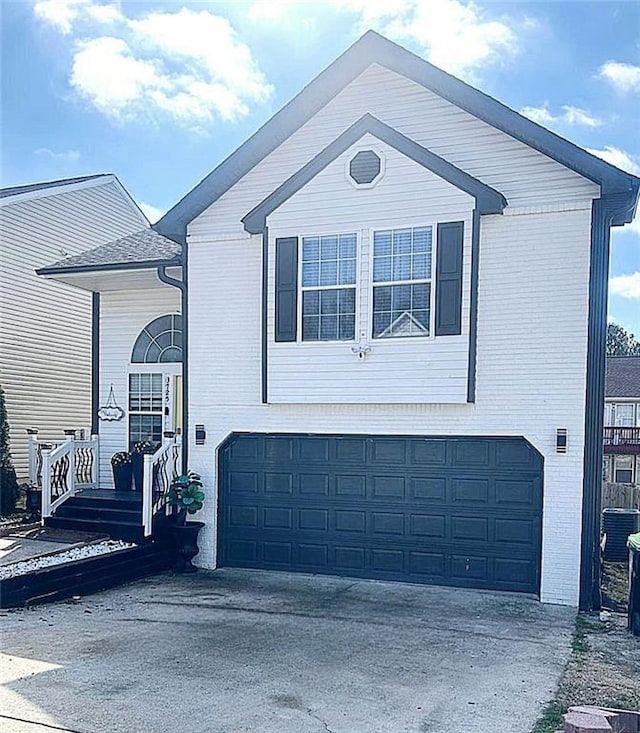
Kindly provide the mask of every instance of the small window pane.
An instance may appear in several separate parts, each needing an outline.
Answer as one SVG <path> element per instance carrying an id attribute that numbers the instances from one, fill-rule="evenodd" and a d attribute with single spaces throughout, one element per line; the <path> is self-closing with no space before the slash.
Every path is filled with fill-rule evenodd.
<path id="1" fill-rule="evenodd" d="M 393 233 L 393 255 L 402 254 L 411 254 L 412 234 L 411 230 L 395 230 Z"/>
<path id="2" fill-rule="evenodd" d="M 320 269 L 320 278 L 319 285 L 333 285 L 337 284 L 337 261 L 322 261 Z"/>
<path id="3" fill-rule="evenodd" d="M 160 363 L 174 363 L 180 361 L 182 352 L 178 347 L 171 346 L 162 352 L 159 359 Z"/>
<path id="4" fill-rule="evenodd" d="M 382 281 L 389 281 L 392 277 L 392 262 L 391 257 L 385 257 L 374 257 L 374 280 L 379 282 Z"/>
<path id="5" fill-rule="evenodd" d="M 338 291 L 334 290 L 326 290 L 320 292 L 321 313 L 323 315 L 337 314 Z"/>
<path id="6" fill-rule="evenodd" d="M 303 340 L 319 340 L 319 322 L 320 320 L 318 316 L 305 316 L 303 319 Z"/>
<path id="7" fill-rule="evenodd" d="M 337 316 L 322 316 L 321 319 L 320 336 L 321 340 L 336 340 L 338 331 L 337 332 L 338 320 Z"/>
<path id="8" fill-rule="evenodd" d="M 339 252 L 339 256 L 341 259 L 356 258 L 356 235 L 343 235 L 340 237 Z"/>
<path id="9" fill-rule="evenodd" d="M 338 255 L 338 237 L 336 236 L 321 237 L 320 252 L 321 260 L 337 259 Z"/>
<path id="10" fill-rule="evenodd" d="M 351 315 L 352 316 L 339 316 L 339 338 L 342 340 L 350 340 L 354 338 L 355 334 L 355 316 Z"/>
<path id="11" fill-rule="evenodd" d="M 391 255 L 392 251 L 392 232 L 390 231 L 378 231 L 374 233 L 374 256 Z"/>
<path id="12" fill-rule="evenodd" d="M 342 313 L 355 314 L 355 289 L 350 288 L 348 289 L 342 289 L 338 291 L 339 297 L 339 312 Z"/>
<path id="13" fill-rule="evenodd" d="M 172 331 L 172 320 L 171 316 L 164 316 L 155 320 L 148 325 L 146 329 L 151 336 L 155 337 L 159 334 L 165 331 Z"/>
<path id="14" fill-rule="evenodd" d="M 312 286 L 316 286 L 319 284 L 320 266 L 320 262 L 303 263 L 302 278 L 302 283 L 303 287 Z"/>
<path id="15" fill-rule="evenodd" d="M 340 261 L 340 265 L 339 284 L 355 284 L 356 276 L 356 265 L 355 258 L 351 260 L 344 260 Z"/>
<path id="16" fill-rule="evenodd" d="M 303 294 L 303 315 L 317 315 L 319 312 L 319 299 L 320 291 L 315 290 L 313 291 L 305 291 Z"/>
<path id="17" fill-rule="evenodd" d="M 316 261 L 320 259 L 320 242 L 319 238 L 316 237 L 312 238 L 303 238 L 303 261 Z"/>

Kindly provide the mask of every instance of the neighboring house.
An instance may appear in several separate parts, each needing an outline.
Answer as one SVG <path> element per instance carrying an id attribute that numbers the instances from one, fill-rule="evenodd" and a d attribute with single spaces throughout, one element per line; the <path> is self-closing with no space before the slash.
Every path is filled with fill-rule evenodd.
<path id="1" fill-rule="evenodd" d="M 543 601 L 591 607 L 596 601 L 609 230 L 633 219 L 640 180 L 604 162 L 376 34 L 369 31 L 163 217 L 145 243 L 131 240 L 126 259 L 110 245 L 42 269 L 41 274 L 100 294 L 100 406 L 108 403 L 110 388 L 125 417 L 100 423 L 101 483 L 109 482 L 109 456 L 137 439 L 185 425 L 183 461 L 202 474 L 208 494 L 199 562 L 207 568 L 222 565 L 323 573 L 536 593 Z"/>
<path id="2" fill-rule="evenodd" d="M 603 478 L 606 482 L 621 483 L 640 483 L 640 356 L 607 356 L 605 398 L 604 427 L 604 451 Z"/>
<path id="3" fill-rule="evenodd" d="M 149 223 L 114 175 L 105 174 L 0 189 L 0 216 L 1 238 L 0 273 L 2 284 L 0 291 L 0 382 L 5 390 L 13 459 L 19 480 L 27 479 L 27 428 L 38 427 L 41 440 L 62 442 L 65 429 L 89 429 L 91 425 L 91 368 L 92 296 L 85 291 L 38 277 L 35 270 L 63 256 L 72 255 L 120 236 L 149 227 Z"/>

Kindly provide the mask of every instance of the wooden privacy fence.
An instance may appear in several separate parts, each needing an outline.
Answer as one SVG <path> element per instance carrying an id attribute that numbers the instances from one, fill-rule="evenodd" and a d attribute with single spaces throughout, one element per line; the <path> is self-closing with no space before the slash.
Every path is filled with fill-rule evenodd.
<path id="1" fill-rule="evenodd" d="M 602 509 L 609 508 L 633 508 L 640 509 L 640 484 L 626 484 L 603 482 L 602 487 Z"/>

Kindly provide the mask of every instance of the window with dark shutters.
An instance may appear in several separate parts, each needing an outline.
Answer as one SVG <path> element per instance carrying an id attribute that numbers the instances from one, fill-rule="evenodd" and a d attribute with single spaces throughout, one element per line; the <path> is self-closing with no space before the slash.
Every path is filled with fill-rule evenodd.
<path id="1" fill-rule="evenodd" d="M 463 249 L 464 222 L 459 222 L 438 223 L 437 244 L 435 336 L 440 336 L 461 334 Z"/>
<path id="2" fill-rule="evenodd" d="M 275 267 L 276 271 L 275 286 L 275 342 L 289 342 L 296 341 L 297 323 L 298 257 L 298 237 L 276 238 L 276 258 Z"/>

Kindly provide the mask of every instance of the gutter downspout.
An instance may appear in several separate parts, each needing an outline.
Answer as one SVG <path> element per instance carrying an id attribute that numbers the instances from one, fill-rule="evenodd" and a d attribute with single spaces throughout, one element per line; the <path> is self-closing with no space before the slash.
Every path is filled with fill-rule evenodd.
<path id="1" fill-rule="evenodd" d="M 183 332 L 182 357 L 182 424 L 183 428 L 182 443 L 182 473 L 186 473 L 188 469 L 189 439 L 188 412 L 188 398 L 189 394 L 188 387 L 189 382 L 188 359 L 189 350 L 188 287 L 187 258 L 186 245 L 183 245 L 181 258 L 182 274 L 182 281 L 167 274 L 167 265 L 162 265 L 157 268 L 157 276 L 160 281 L 172 287 L 179 288 L 181 295 L 181 308 Z"/>
<path id="2" fill-rule="evenodd" d="M 601 606 L 600 577 L 600 532 L 604 401 L 605 395 L 606 333 L 611 226 L 618 225 L 633 218 L 638 195 L 638 185 L 634 184 L 630 191 L 603 193 L 600 199 L 595 199 L 592 204 L 590 260 L 587 368 L 586 381 L 584 463 L 579 611 L 599 610 Z"/>

